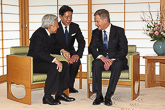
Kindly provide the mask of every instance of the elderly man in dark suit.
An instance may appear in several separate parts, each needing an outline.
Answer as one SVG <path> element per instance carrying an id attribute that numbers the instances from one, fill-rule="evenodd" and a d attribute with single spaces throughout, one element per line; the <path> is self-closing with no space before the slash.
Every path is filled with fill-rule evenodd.
<path id="1" fill-rule="evenodd" d="M 94 57 L 94 61 L 92 63 L 93 83 L 93 92 L 96 92 L 96 98 L 93 103 L 93 105 L 98 105 L 104 101 L 102 93 L 102 71 L 106 71 L 110 70 L 111 72 L 109 83 L 105 97 L 105 101 L 104 104 L 108 106 L 112 105 L 111 96 L 112 96 L 114 92 L 119 78 L 122 70 L 127 69 L 128 69 L 126 56 L 128 51 L 128 44 L 124 31 L 124 29 L 113 25 L 110 22 L 109 13 L 108 11 L 104 9 L 99 9 L 101 10 L 97 10 L 94 14 L 95 25 L 98 27 L 97 29 L 93 30 L 92 34 L 92 38 L 89 47 L 89 51 L 92 55 Z"/>
<path id="2" fill-rule="evenodd" d="M 56 15 L 48 14 L 49 15 L 45 15 L 42 19 L 42 26 L 35 31 L 30 39 L 30 43 L 28 55 L 33 57 L 33 71 L 36 73 L 45 73 L 47 74 L 47 78 L 45 84 L 45 94 L 43 98 L 43 104 L 56 105 L 61 104 L 60 100 L 67 101 L 73 101 L 76 99 L 68 97 L 65 93 L 64 95 L 63 91 L 68 88 L 69 88 L 69 84 L 68 86 L 69 80 L 68 66 L 67 62 L 61 62 L 57 59 L 49 54 L 53 53 L 51 51 L 53 47 L 52 45 L 53 45 L 52 39 L 50 36 L 50 34 L 56 33 L 57 29 L 59 28 L 58 24 L 58 20 Z M 51 96 L 51 93 L 55 93 L 53 92 L 57 92 L 55 99 Z"/>
<path id="3" fill-rule="evenodd" d="M 72 15 L 73 11 L 72 8 L 66 5 L 63 5 L 59 10 L 59 16 L 61 20 L 58 24 L 59 24 L 59 29 L 58 29 L 56 34 L 54 38 L 55 38 L 54 41 L 55 51 L 53 51 L 57 54 L 62 54 L 69 62 L 69 67 L 70 83 L 69 92 L 72 93 L 76 93 L 79 91 L 74 88 L 74 86 L 75 78 L 78 72 L 79 66 L 81 64 L 80 59 L 82 57 L 85 45 L 85 41 L 81 31 L 78 24 L 72 22 Z M 76 50 L 75 51 L 74 44 L 75 40 L 77 40 L 78 44 L 78 49 Z"/>

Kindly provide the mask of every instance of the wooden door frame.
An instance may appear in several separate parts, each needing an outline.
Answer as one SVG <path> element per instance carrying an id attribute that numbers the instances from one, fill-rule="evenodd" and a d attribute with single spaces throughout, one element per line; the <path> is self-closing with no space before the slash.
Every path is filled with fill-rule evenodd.
<path id="1" fill-rule="evenodd" d="M 19 9 L 20 17 L 19 15 L 20 23 L 20 45 L 23 46 L 29 46 L 29 0 L 19 0 Z M 90 42 L 91 41 L 92 29 L 92 0 L 88 0 L 88 46 Z M 160 0 L 160 5 L 161 11 L 164 6 L 165 8 L 165 2 L 164 0 Z M 143 77 L 145 77 L 142 73 L 140 76 L 140 79 L 144 80 L 145 78 Z M 1 81 L 2 81 L 1 79 L 5 79 L 6 78 L 5 74 L 4 76 L 0 76 L 0 82 Z M 86 75 L 85 73 L 87 72 L 83 72 L 83 78 L 87 76 Z M 58 4 L 58 0 L 57 1 L 57 6 Z M 57 8 L 58 10 L 58 5 Z"/>
<path id="2" fill-rule="evenodd" d="M 19 22 L 20 34 L 20 46 L 29 46 L 29 0 L 19 0 L 19 11 L 20 15 L 19 13 L 19 18 L 20 24 Z"/>

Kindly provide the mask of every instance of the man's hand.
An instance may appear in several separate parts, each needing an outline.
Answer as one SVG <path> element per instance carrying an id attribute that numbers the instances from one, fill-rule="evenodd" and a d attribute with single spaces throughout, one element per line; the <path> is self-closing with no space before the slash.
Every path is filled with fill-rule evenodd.
<path id="1" fill-rule="evenodd" d="M 57 68 L 58 72 L 62 72 L 62 66 L 63 66 L 61 62 L 57 59 L 53 62 L 55 62 L 56 65 L 57 63 Z"/>
<path id="2" fill-rule="evenodd" d="M 110 69 L 109 68 L 112 64 L 113 60 L 107 58 L 103 56 L 100 57 L 100 58 L 104 63 L 104 68 L 106 71 Z"/>
<path id="3" fill-rule="evenodd" d="M 71 55 L 73 56 L 69 59 L 69 63 L 72 64 L 75 62 L 77 62 L 79 60 L 79 56 L 77 55 Z"/>
<path id="4" fill-rule="evenodd" d="M 61 51 L 65 59 L 69 61 L 70 57 L 70 53 L 63 49 Z"/>

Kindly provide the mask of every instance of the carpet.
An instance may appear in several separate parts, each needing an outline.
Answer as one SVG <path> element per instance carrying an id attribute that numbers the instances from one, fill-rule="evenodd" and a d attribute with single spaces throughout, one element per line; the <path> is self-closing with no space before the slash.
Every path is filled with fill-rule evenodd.
<path id="1" fill-rule="evenodd" d="M 92 105 L 92 103 L 95 98 L 95 94 L 94 94 L 89 98 L 87 98 L 87 93 L 86 88 L 87 88 L 86 84 L 86 79 L 83 79 L 83 87 L 82 89 L 78 89 L 78 79 L 76 79 L 75 86 L 75 88 L 79 90 L 79 93 L 74 93 L 70 94 L 70 97 L 72 97 L 76 98 L 76 101 L 72 102 L 65 102 L 61 101 L 61 105 L 56 105 L 54 106 L 42 104 L 43 90 L 43 88 L 39 88 L 35 89 L 32 90 L 32 104 L 28 105 L 20 103 L 7 99 L 7 83 L 4 83 L 0 84 L 0 110 L 38 110 L 36 109 L 43 110 L 102 110 L 151 110 L 165 110 L 165 88 L 163 87 L 159 87 L 145 88 L 145 82 L 143 81 L 140 82 L 140 94 L 138 98 L 132 101 L 131 100 L 131 86 L 128 86 L 118 85 L 114 94 L 112 97 L 113 106 L 105 106 L 103 103 L 99 105 L 95 106 Z M 13 84 L 12 89 L 13 94 L 17 97 L 23 97 L 25 93 L 24 88 L 23 86 L 19 85 L 14 85 Z M 103 85 L 103 95 L 105 95 L 107 87 L 107 85 Z"/>

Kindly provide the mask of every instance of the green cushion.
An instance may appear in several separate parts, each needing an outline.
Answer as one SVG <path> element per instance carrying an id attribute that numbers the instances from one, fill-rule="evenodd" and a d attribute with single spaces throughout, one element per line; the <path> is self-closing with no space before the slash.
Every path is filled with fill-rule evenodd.
<path id="1" fill-rule="evenodd" d="M 18 46 L 14 47 L 11 47 L 10 50 L 10 54 L 24 54 L 22 53 L 27 54 L 28 53 L 29 47 L 30 46 Z"/>
<path id="2" fill-rule="evenodd" d="M 56 58 L 60 61 L 64 61 L 68 62 L 63 56 L 63 55 L 52 54 L 50 55 Z"/>
<path id="3" fill-rule="evenodd" d="M 136 52 L 136 45 L 128 45 L 128 52 Z"/>
<path id="4" fill-rule="evenodd" d="M 111 71 L 103 71 L 102 74 L 102 80 L 109 80 L 110 79 Z M 129 79 L 129 70 L 124 70 L 121 72 L 120 79 Z M 92 79 L 92 77 L 91 75 L 90 79 Z M 92 76 L 92 72 L 91 74 Z"/>
<path id="5" fill-rule="evenodd" d="M 33 82 L 38 82 L 45 81 L 47 77 L 47 74 L 43 73 L 33 73 L 33 79 L 32 77 Z"/>

